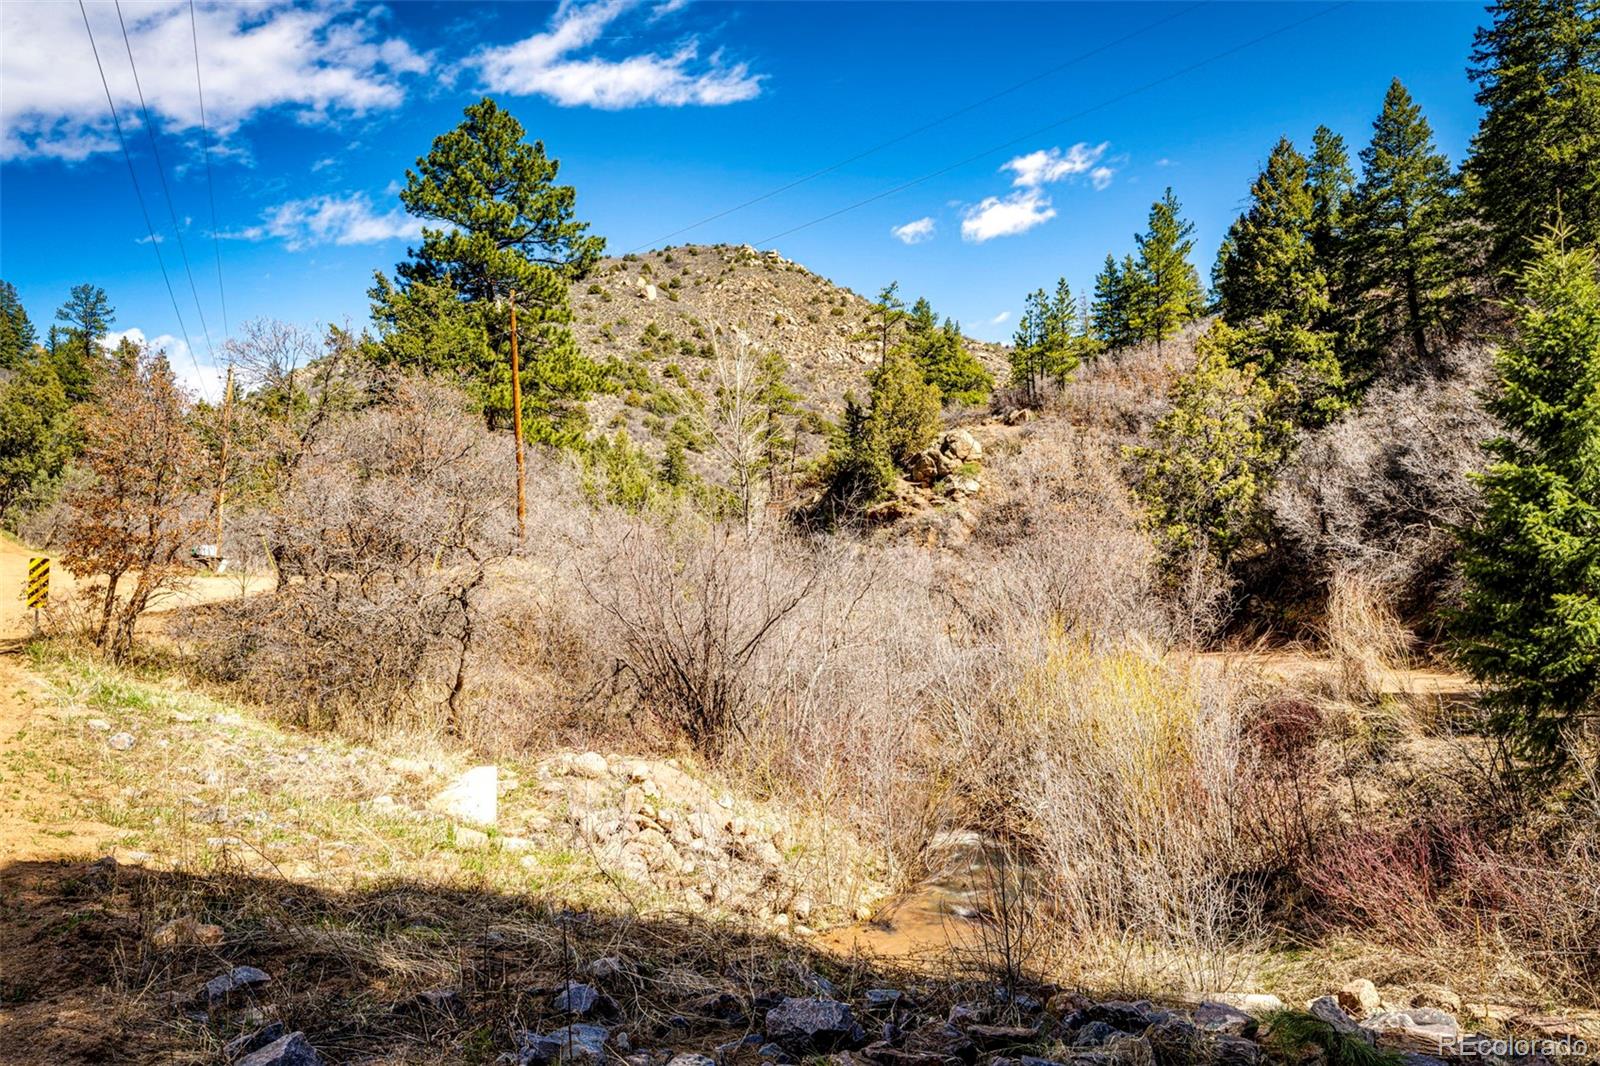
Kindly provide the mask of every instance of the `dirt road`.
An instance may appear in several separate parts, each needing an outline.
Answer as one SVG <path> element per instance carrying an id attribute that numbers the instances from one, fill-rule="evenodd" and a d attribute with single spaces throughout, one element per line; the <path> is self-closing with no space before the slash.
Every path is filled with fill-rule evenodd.
<path id="1" fill-rule="evenodd" d="M 24 601 L 24 590 L 30 558 L 51 553 L 28 547 L 0 533 L 0 642 L 25 637 L 31 632 L 34 617 Z M 237 574 L 217 575 L 198 571 L 186 580 L 181 588 L 151 606 L 152 613 L 160 613 L 191 605 L 247 595 L 270 587 L 270 578 L 257 575 Z M 77 587 L 73 575 L 56 561 L 51 565 L 50 594 L 53 602 L 63 603 Z"/>

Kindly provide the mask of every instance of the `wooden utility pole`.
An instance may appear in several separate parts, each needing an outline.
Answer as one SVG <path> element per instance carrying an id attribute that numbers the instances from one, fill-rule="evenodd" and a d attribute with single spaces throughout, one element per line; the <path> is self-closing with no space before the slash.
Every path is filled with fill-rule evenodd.
<path id="1" fill-rule="evenodd" d="M 215 499 L 215 523 L 214 544 L 216 556 L 214 565 L 220 569 L 223 558 L 223 516 L 228 469 L 231 415 L 234 387 L 234 373 L 231 364 L 226 373 L 219 450 L 219 461 Z"/>
<path id="2" fill-rule="evenodd" d="M 525 481 L 525 454 L 523 432 L 522 398 L 518 344 L 515 293 L 510 292 L 510 323 L 512 394 L 514 433 L 516 449 L 516 501 L 517 535 L 519 541 L 525 539 L 526 514 Z"/>

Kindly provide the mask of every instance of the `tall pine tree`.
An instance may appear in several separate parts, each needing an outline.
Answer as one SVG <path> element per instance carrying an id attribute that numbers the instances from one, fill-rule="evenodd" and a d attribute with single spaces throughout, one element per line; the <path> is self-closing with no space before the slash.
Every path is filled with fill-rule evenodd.
<path id="1" fill-rule="evenodd" d="M 430 151 L 409 171 L 399 199 L 410 214 L 440 225 L 423 227 L 421 244 L 397 268 L 398 284 L 379 274 L 371 294 L 383 352 L 394 361 L 419 360 L 426 369 L 450 369 L 466 377 L 480 397 L 491 425 L 503 424 L 510 412 L 509 299 L 515 293 L 523 373 L 523 398 L 534 416 L 533 433 L 550 439 L 572 432 L 578 415 L 572 404 L 602 383 L 601 369 L 579 352 L 570 332 L 569 280 L 586 273 L 603 251 L 604 240 L 587 234 L 587 224 L 575 219 L 575 189 L 556 183 L 560 162 L 548 157 L 542 142 L 526 143 L 523 125 L 490 98 L 467 107 L 461 125 L 435 139 Z M 442 352 L 429 345 L 407 344 L 406 328 L 432 316 L 412 304 L 437 305 L 445 299 L 463 305 L 449 316 L 451 344 Z M 468 366 L 444 364 L 446 358 L 470 359 Z"/>
<path id="2" fill-rule="evenodd" d="M 1477 32 L 1470 73 L 1478 88 L 1476 99 L 1485 111 L 1466 166 L 1477 208 L 1491 229 L 1493 262 L 1512 269 L 1528 255 L 1533 242 L 1559 211 L 1575 242 L 1600 245 L 1600 0 L 1502 0 L 1489 6 L 1492 22 Z"/>
<path id="3" fill-rule="evenodd" d="M 1496 356 L 1500 387 L 1490 407 L 1510 432 L 1488 444 L 1497 461 L 1482 478 L 1481 514 L 1463 536 L 1464 604 L 1453 620 L 1461 658 L 1487 689 L 1496 726 L 1537 770 L 1557 770 L 1567 760 L 1568 729 L 1586 728 L 1594 735 L 1593 719 L 1600 713 L 1600 275 L 1594 246 L 1549 234 L 1534 244 L 1533 257 L 1522 272 L 1517 334 Z"/>
<path id="4" fill-rule="evenodd" d="M 32 356 L 33 349 L 37 341 L 37 332 L 20 300 L 18 293 L 11 283 L 0 279 L 0 369 L 19 367 Z"/>
<path id="5" fill-rule="evenodd" d="M 1400 80 L 1393 81 L 1374 125 L 1372 142 L 1360 152 L 1364 172 L 1356 191 L 1353 215 L 1353 293 L 1367 327 L 1366 343 L 1382 352 L 1403 336 L 1419 364 L 1426 365 L 1434 352 L 1430 338 L 1439 331 L 1459 293 L 1461 273 L 1458 263 L 1456 184 L 1446 157 L 1436 149 L 1432 129 Z"/>
<path id="6" fill-rule="evenodd" d="M 1307 161 L 1285 137 L 1273 148 L 1265 168 L 1252 185 L 1250 206 L 1229 230 L 1216 267 L 1218 302 L 1224 320 L 1235 329 L 1226 345 L 1237 362 L 1255 362 L 1299 424 L 1315 425 L 1326 421 L 1347 405 L 1345 374 L 1329 319 L 1332 306 L 1329 282 L 1315 247 L 1315 200 Z"/>
<path id="7" fill-rule="evenodd" d="M 1140 322 L 1143 339 L 1156 341 L 1159 350 L 1163 340 L 1184 324 L 1198 319 L 1204 308 L 1204 296 L 1198 274 L 1189 258 L 1194 245 L 1194 224 L 1181 216 L 1181 206 L 1169 186 L 1162 199 L 1151 205 L 1146 232 L 1135 237 L 1139 253 L 1137 273 L 1144 285 L 1144 306 Z"/>
<path id="8" fill-rule="evenodd" d="M 97 375 L 102 368 L 100 348 L 114 321 L 116 313 L 103 289 L 89 283 L 73 286 L 66 302 L 57 310 L 56 320 L 66 325 L 52 333 L 56 340 L 49 348 L 52 367 L 70 402 L 84 402 L 91 397 Z"/>

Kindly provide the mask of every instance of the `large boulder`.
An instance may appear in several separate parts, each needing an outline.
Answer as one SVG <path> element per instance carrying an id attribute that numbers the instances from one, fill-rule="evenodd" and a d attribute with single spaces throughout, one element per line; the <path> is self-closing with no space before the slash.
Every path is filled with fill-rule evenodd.
<path id="1" fill-rule="evenodd" d="M 1326 1023 L 1341 1035 L 1362 1039 L 1369 1044 L 1373 1043 L 1373 1034 L 1359 1026 L 1340 1005 L 1336 997 L 1331 995 L 1317 998 L 1307 1003 L 1306 1011 L 1315 1018 Z"/>
<path id="2" fill-rule="evenodd" d="M 796 1054 L 824 1054 L 861 1047 L 866 1041 L 865 1031 L 855 1020 L 849 1006 L 839 1001 L 823 998 L 791 998 L 786 998 L 766 1013 L 765 1034 L 769 1040 Z"/>
<path id="3" fill-rule="evenodd" d="M 493 765 L 473 767 L 461 774 L 447 787 L 433 797 L 429 804 L 430 809 L 453 818 L 485 826 L 494 826 L 497 822 L 498 786 L 498 768 Z"/>
<path id="4" fill-rule="evenodd" d="M 1254 1037 L 1259 1029 L 1257 1020 L 1245 1011 L 1223 1003 L 1207 1001 L 1201 1003 L 1193 1012 L 1193 1023 L 1203 1031 L 1237 1037 Z"/>
<path id="5" fill-rule="evenodd" d="M 939 438 L 938 450 L 962 463 L 981 461 L 983 456 L 982 446 L 974 435 L 967 430 L 959 428 L 947 431 Z"/>

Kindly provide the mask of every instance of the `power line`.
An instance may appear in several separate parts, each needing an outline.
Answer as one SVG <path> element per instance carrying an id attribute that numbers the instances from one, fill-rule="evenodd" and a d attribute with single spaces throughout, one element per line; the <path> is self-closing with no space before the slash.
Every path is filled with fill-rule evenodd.
<path id="1" fill-rule="evenodd" d="M 203 93 L 194 0 L 190 0 L 191 32 L 194 52 L 196 83 L 202 131 L 202 151 L 206 172 L 212 222 L 212 232 L 216 263 L 220 304 L 224 330 L 225 345 L 230 332 L 226 304 L 213 175 L 209 157 L 209 135 Z"/>
<path id="2" fill-rule="evenodd" d="M 120 0 L 115 0 L 114 4 L 127 51 L 146 130 L 151 146 L 158 175 L 167 203 L 182 261 L 212 361 L 215 362 L 215 353 L 183 239 L 173 199 L 160 155 L 153 125 L 142 92 L 142 88 L 131 48 L 131 43 L 120 7 Z M 204 398 L 206 391 L 203 379 L 199 384 Z"/>
<path id="3" fill-rule="evenodd" d="M 197 380 L 203 388 L 203 377 L 167 270 L 159 247 L 160 239 L 154 228 L 137 176 L 98 52 L 83 0 L 79 0 L 80 10 L 121 148 L 140 210 L 145 222 L 151 245 L 155 253 L 161 273 L 189 354 L 196 370 Z"/>
<path id="4" fill-rule="evenodd" d="M 1327 8 L 1274 29 L 1096 104 L 930 172 L 760 240 L 757 245 L 768 245 L 777 240 L 893 195 L 1027 141 L 1067 123 L 1072 122 L 1161 85 L 1182 77 L 1208 65 L 1347 6 L 1355 0 L 1341 0 Z"/>
<path id="5" fill-rule="evenodd" d="M 1179 18 L 1205 5 L 1209 0 L 1200 1 L 1036 74 L 1024 80 L 835 163 L 831 164 L 748 200 L 708 216 L 657 239 L 630 249 L 629 254 L 664 243 L 672 238 L 771 198 L 909 139 L 1053 75 Z"/>

